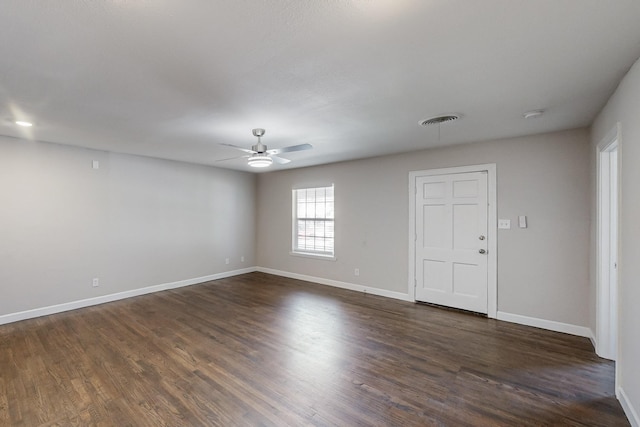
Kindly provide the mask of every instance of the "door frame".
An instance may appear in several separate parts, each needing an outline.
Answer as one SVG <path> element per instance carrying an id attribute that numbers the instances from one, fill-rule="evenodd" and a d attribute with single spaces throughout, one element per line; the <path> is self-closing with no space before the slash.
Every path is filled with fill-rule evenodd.
<path id="1" fill-rule="evenodd" d="M 497 284 L 497 185 L 496 163 L 483 164 L 414 171 L 409 171 L 409 194 L 409 250 L 408 293 L 410 300 L 416 301 L 415 296 L 416 277 L 415 272 L 415 257 L 416 227 L 415 208 L 417 189 L 416 180 L 419 177 L 456 174 L 474 172 L 487 172 L 488 196 L 488 214 L 487 218 L 488 226 L 487 275 L 487 317 L 492 318 L 497 318 L 498 289 Z"/>
<path id="2" fill-rule="evenodd" d="M 617 157 L 617 192 L 616 197 L 617 213 L 616 224 L 617 234 L 615 239 L 618 258 L 617 265 L 617 283 L 619 283 L 620 261 L 620 248 L 619 244 L 620 230 L 620 212 L 621 126 L 619 122 L 605 136 L 598 144 L 596 148 L 597 211 L 596 232 L 596 329 L 595 342 L 596 352 L 599 356 L 607 359 L 614 360 L 618 349 L 613 347 L 612 327 L 614 323 L 612 316 L 616 316 L 619 311 L 619 297 L 612 301 L 611 290 L 611 265 L 610 254 L 611 224 L 610 212 L 611 208 L 610 191 L 611 187 L 610 160 L 613 150 Z M 618 330 L 620 321 L 615 321 Z M 614 306 L 615 313 L 611 312 Z"/>

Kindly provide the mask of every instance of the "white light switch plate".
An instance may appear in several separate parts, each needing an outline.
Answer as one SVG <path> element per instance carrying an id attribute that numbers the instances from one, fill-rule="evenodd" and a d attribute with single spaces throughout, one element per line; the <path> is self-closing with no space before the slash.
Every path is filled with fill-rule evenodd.
<path id="1" fill-rule="evenodd" d="M 498 228 L 501 229 L 510 229 L 511 227 L 511 221 L 508 219 L 499 219 L 498 222 Z"/>
<path id="2" fill-rule="evenodd" d="M 519 216 L 518 219 L 518 223 L 520 228 L 527 228 L 527 220 L 526 216 Z"/>

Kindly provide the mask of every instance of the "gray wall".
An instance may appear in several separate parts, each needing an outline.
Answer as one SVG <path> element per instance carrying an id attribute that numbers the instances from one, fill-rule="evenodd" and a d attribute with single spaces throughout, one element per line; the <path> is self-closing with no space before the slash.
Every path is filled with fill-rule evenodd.
<path id="1" fill-rule="evenodd" d="M 0 315 L 199 277 L 255 265 L 255 175 L 176 162 L 0 137 Z M 92 160 L 100 160 L 100 169 L 92 170 Z M 100 278 L 100 287 L 92 288 L 93 277 Z M 223 264 L 226 257 L 230 257 L 230 265 Z M 243 254 L 246 262 L 239 262 Z"/>
<path id="2" fill-rule="evenodd" d="M 589 137 L 586 129 L 503 140 L 484 142 L 308 168 L 262 174 L 258 180 L 258 265 L 262 267 L 367 286 L 407 294 L 408 283 L 408 171 L 486 163 L 497 163 L 498 195 L 498 217 L 512 219 L 512 230 L 498 230 L 498 311 L 583 326 L 589 324 L 589 248 L 590 207 Z M 336 205 L 336 262 L 291 256 L 291 191 L 293 187 L 321 185 L 335 183 Z M 528 215 L 529 229 L 517 229 L 517 215 Z M 355 267 L 360 268 L 360 277 L 353 276 Z"/>
<path id="3" fill-rule="evenodd" d="M 621 191 L 620 232 L 618 268 L 619 290 L 619 348 L 617 366 L 620 381 L 618 387 L 622 388 L 630 403 L 640 414 L 640 370 L 637 365 L 640 360 L 640 334 L 638 330 L 640 323 L 640 257 L 640 227 L 637 222 L 640 217 L 640 60 L 632 67 L 592 126 L 591 138 L 592 144 L 591 153 L 595 156 L 595 147 L 617 123 L 621 123 L 621 139 L 619 147 L 621 159 L 620 167 L 621 179 L 620 185 Z M 594 184 L 592 190 L 594 201 L 596 189 Z M 595 306 L 595 288 L 592 293 Z M 595 184 L 595 176 L 591 181 Z M 594 287 L 595 280 L 591 280 Z"/>

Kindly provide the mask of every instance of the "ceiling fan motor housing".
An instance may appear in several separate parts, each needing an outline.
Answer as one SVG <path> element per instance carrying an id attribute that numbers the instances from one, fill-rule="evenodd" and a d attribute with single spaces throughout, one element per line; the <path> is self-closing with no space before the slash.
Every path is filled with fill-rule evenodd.
<path id="1" fill-rule="evenodd" d="M 261 128 L 255 128 L 257 129 L 252 129 L 252 134 L 258 138 L 258 142 L 257 144 L 252 146 L 252 150 L 258 153 L 265 153 L 267 150 L 267 146 L 263 144 L 262 144 L 260 139 L 265 133 L 265 129 Z"/>
<path id="2" fill-rule="evenodd" d="M 267 146 L 263 144 L 260 142 L 257 143 L 259 144 L 256 144 L 251 147 L 253 151 L 254 151 L 257 153 L 265 153 L 267 150 Z"/>

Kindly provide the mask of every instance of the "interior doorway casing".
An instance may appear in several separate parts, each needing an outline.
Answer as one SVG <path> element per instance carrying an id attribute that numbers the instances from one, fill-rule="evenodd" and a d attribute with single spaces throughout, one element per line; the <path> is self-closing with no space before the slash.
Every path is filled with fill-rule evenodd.
<path id="1" fill-rule="evenodd" d="M 596 155 L 597 191 L 596 269 L 596 352 L 599 356 L 616 361 L 618 342 L 618 311 L 619 305 L 617 280 L 619 269 L 618 257 L 619 225 L 619 213 L 620 139 L 620 122 L 598 143 Z"/>
<path id="2" fill-rule="evenodd" d="M 415 245 L 416 227 L 415 209 L 416 197 L 416 181 L 417 177 L 476 172 L 487 172 L 488 196 L 488 216 L 487 251 L 488 263 L 487 316 L 491 318 L 497 318 L 498 291 L 497 286 L 497 186 L 496 163 L 436 169 L 416 171 L 410 171 L 409 176 L 409 273 L 408 293 L 410 300 L 415 301 L 416 267 L 415 263 L 416 251 Z"/>

